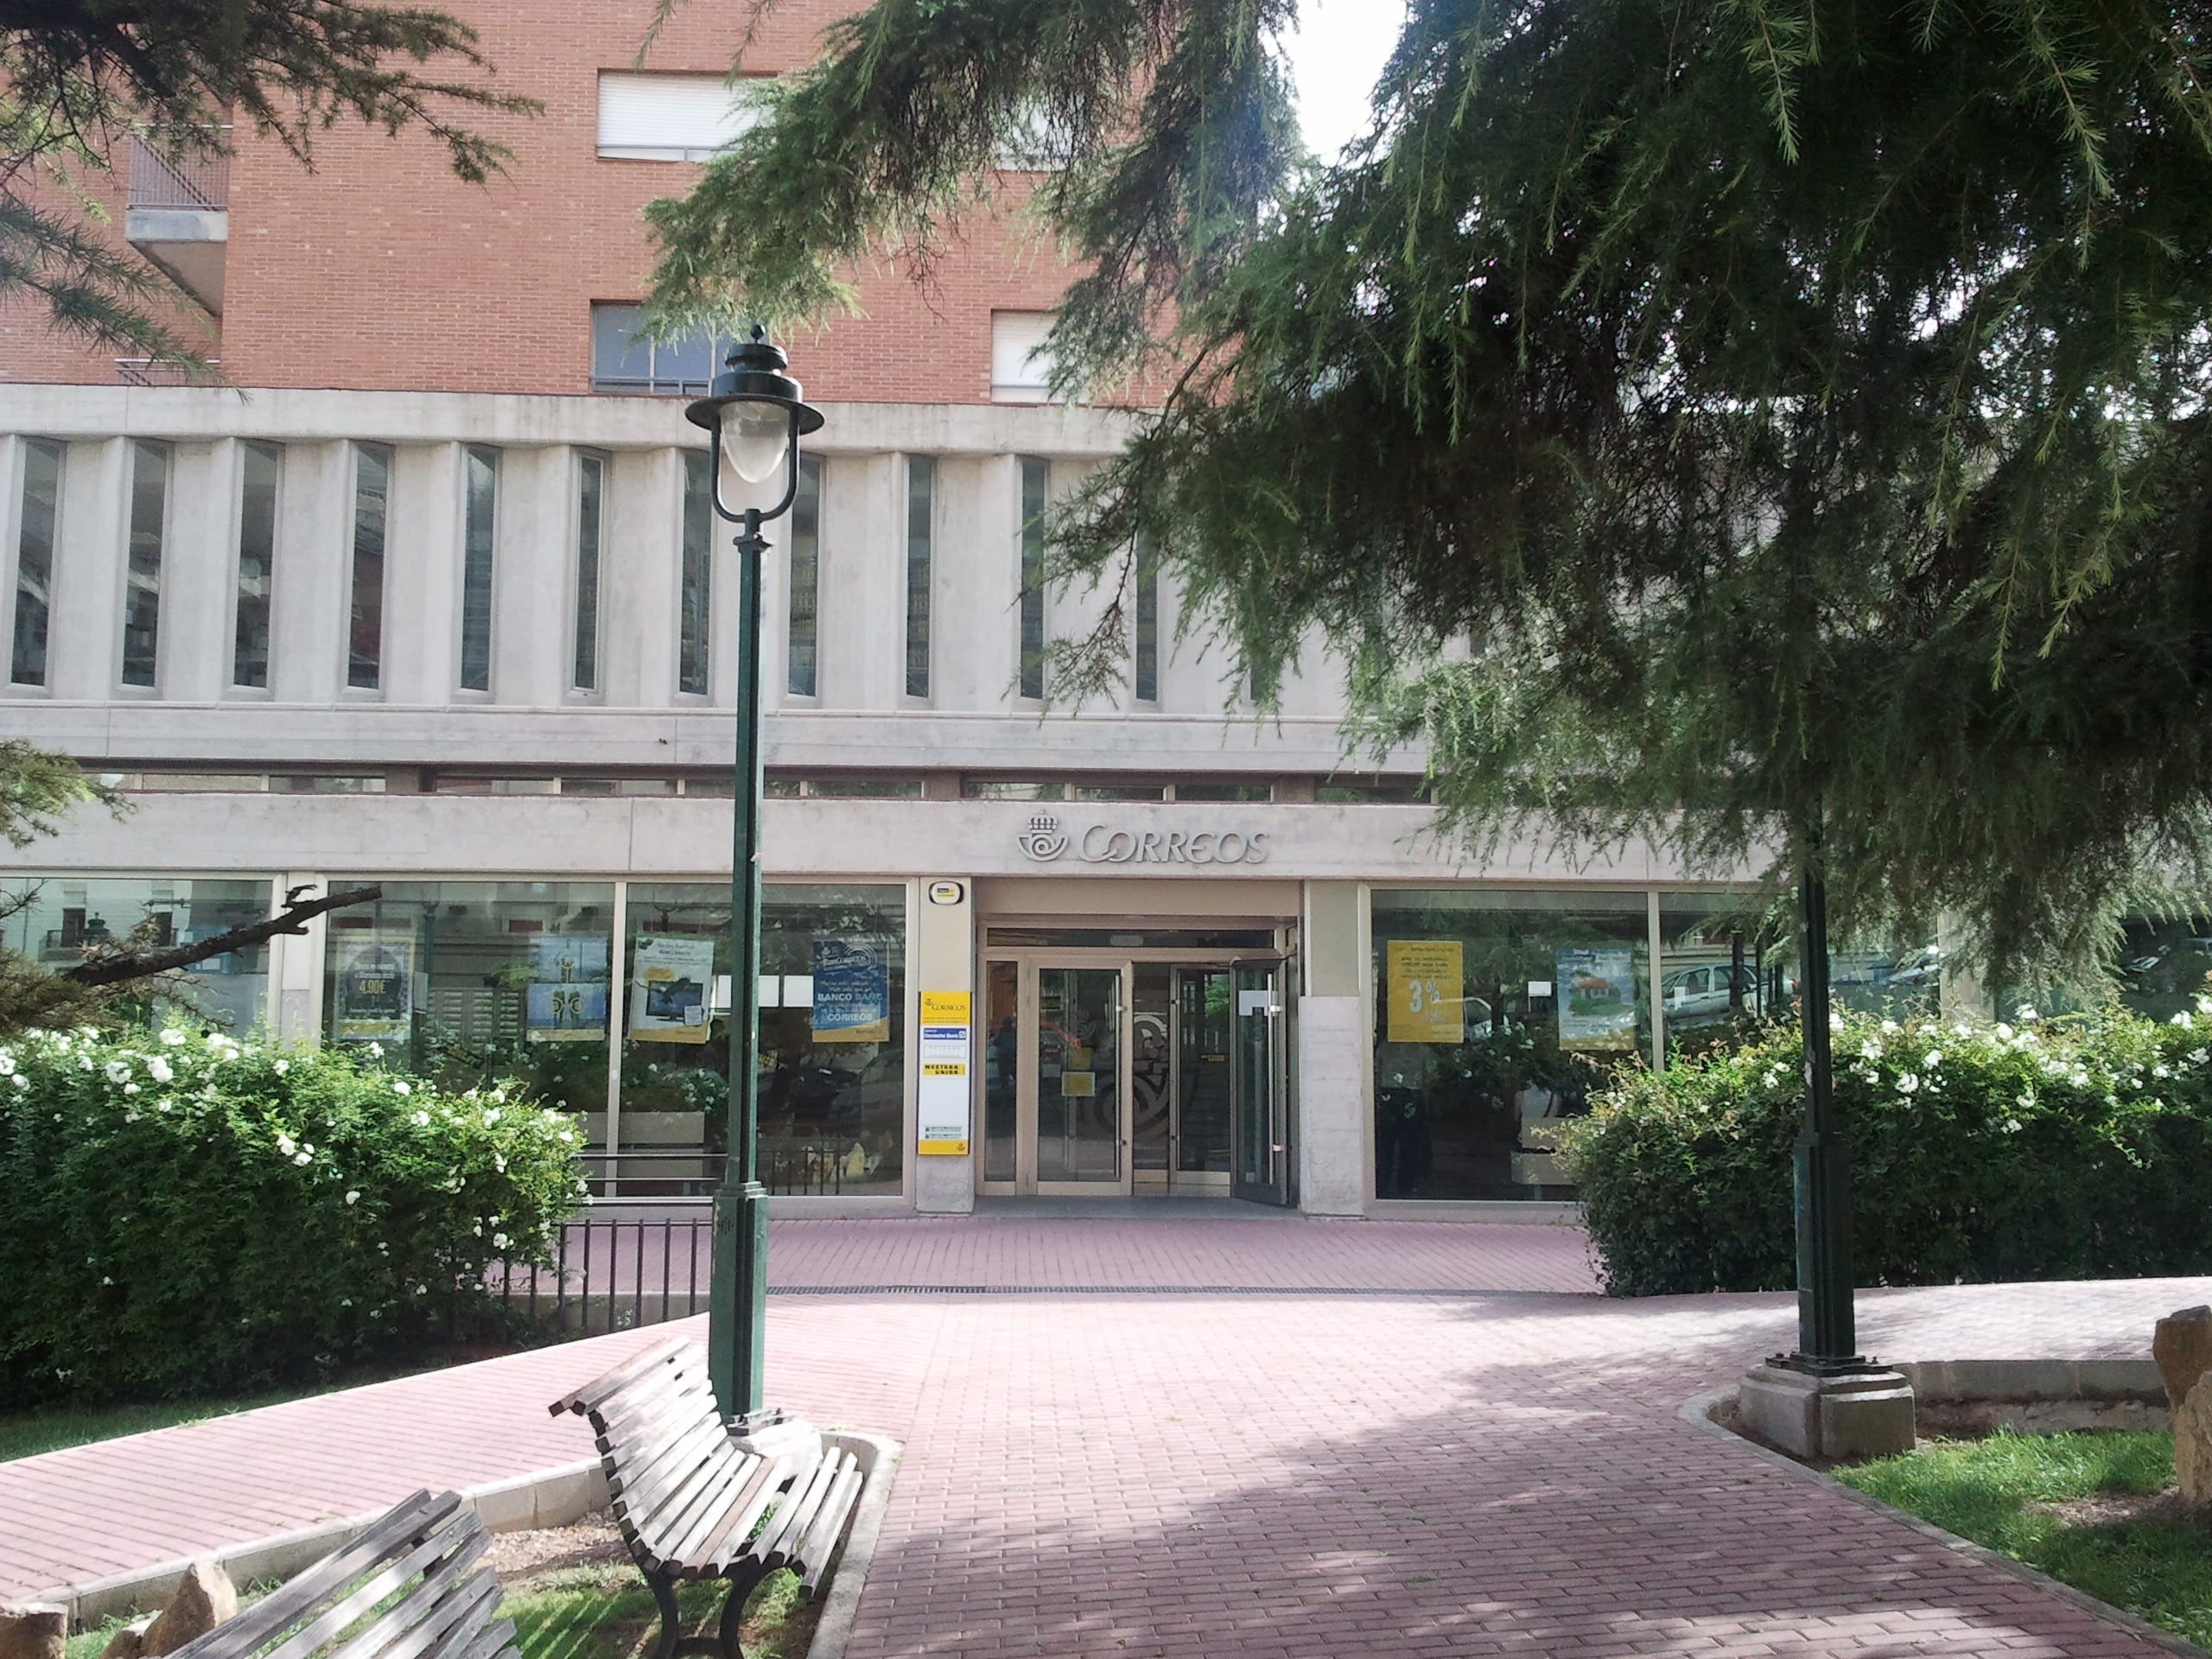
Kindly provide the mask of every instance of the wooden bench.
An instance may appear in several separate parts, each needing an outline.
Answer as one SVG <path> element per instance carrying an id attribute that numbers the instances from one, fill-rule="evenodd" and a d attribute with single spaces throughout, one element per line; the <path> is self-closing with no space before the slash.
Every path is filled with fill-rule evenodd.
<path id="1" fill-rule="evenodd" d="M 798 1573 L 802 1598 L 812 1598 L 833 1564 L 861 1490 L 863 1476 L 852 1452 L 825 1445 L 782 1456 L 763 1455 L 739 1447 L 709 1388 L 705 1355 L 694 1342 L 670 1338 L 550 1407 L 588 1417 L 594 1430 L 618 1524 L 630 1552 L 654 1594 L 662 1623 L 654 1659 L 692 1651 L 741 1659 L 737 1634 L 745 1603 L 761 1579 L 783 1567 Z M 715 1637 L 686 1637 L 681 1632 L 675 1590 L 677 1582 L 709 1580 L 728 1583 Z"/>
<path id="2" fill-rule="evenodd" d="M 333 1659 L 518 1659 L 512 1621 L 497 1617 L 502 1590 L 491 1567 L 476 1566 L 489 1541 L 477 1513 L 455 1494 L 417 1492 L 378 1518 L 355 1539 L 214 1629 L 175 1651 L 172 1659 L 302 1659 L 327 1652 Z"/>

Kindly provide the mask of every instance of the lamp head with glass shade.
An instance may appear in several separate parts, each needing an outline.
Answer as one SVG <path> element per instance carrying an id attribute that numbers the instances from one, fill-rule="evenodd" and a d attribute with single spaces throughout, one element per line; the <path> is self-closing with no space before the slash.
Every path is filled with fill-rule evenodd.
<path id="1" fill-rule="evenodd" d="M 715 454 L 714 506 L 720 516 L 736 522 L 753 510 L 731 507 L 728 501 L 772 479 L 780 467 L 786 474 L 782 500 L 772 510 L 757 511 L 756 523 L 781 516 L 795 499 L 798 479 L 798 439 L 821 428 L 823 414 L 804 403 L 801 385 L 786 373 L 787 356 L 766 340 L 765 327 L 755 323 L 747 339 L 734 345 L 709 396 L 687 405 L 686 418 L 713 434 Z"/>

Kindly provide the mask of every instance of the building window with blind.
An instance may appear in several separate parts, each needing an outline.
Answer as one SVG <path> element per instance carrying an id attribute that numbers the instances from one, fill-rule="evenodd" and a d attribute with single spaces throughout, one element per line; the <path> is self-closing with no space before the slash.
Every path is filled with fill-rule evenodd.
<path id="1" fill-rule="evenodd" d="M 1159 701 L 1159 550 L 1156 539 L 1148 533 L 1140 533 L 1135 547 L 1135 590 L 1134 694 L 1137 702 L 1152 703 Z"/>
<path id="2" fill-rule="evenodd" d="M 609 160 L 704 162 L 728 147 L 760 118 L 766 78 L 755 77 L 732 83 L 721 74 L 601 70 L 598 85 L 597 155 Z"/>
<path id="3" fill-rule="evenodd" d="M 909 697 L 924 698 L 930 696 L 931 570 L 934 481 L 934 460 L 925 456 L 910 456 L 907 462 L 906 581 L 905 690 Z"/>
<path id="4" fill-rule="evenodd" d="M 10 680 L 16 684 L 44 686 L 47 677 L 48 639 L 64 446 L 50 440 L 29 439 L 22 445 L 22 475 L 17 520 L 15 603 Z"/>
<path id="5" fill-rule="evenodd" d="M 488 693 L 491 669 L 496 503 L 499 458 L 497 450 L 471 447 L 463 459 L 465 501 L 461 622 L 460 690 Z"/>
<path id="6" fill-rule="evenodd" d="M 379 687 L 389 481 L 391 450 L 381 445 L 357 444 L 354 448 L 355 474 L 346 684 L 353 689 L 374 690 Z"/>
<path id="7" fill-rule="evenodd" d="M 1022 521 L 1020 533 L 1020 590 L 1019 602 L 1019 694 L 1025 699 L 1041 699 L 1044 694 L 1045 664 L 1045 594 L 1044 582 L 1045 518 L 1048 499 L 1048 465 L 1042 459 L 1026 457 L 1020 461 Z"/>
<path id="8" fill-rule="evenodd" d="M 703 454 L 686 451 L 683 509 L 679 596 L 678 692 L 702 696 L 709 693 L 709 636 L 712 528 L 709 463 Z"/>
<path id="9" fill-rule="evenodd" d="M 170 455 L 166 446 L 142 442 L 132 444 L 129 527 L 123 626 L 122 683 L 129 686 L 150 688 L 156 685 L 161 582 Z"/>
<path id="10" fill-rule="evenodd" d="M 580 692 L 596 692 L 599 688 L 600 593 L 605 469 L 604 457 L 587 454 L 578 456 L 571 689 Z"/>
<path id="11" fill-rule="evenodd" d="M 269 686 L 271 607 L 277 501 L 283 461 L 281 447 L 249 442 L 240 447 L 241 486 L 234 606 L 233 686 L 260 690 Z"/>
<path id="12" fill-rule="evenodd" d="M 820 459 L 803 456 L 792 512 L 789 559 L 789 610 L 787 657 L 787 693 L 792 696 L 812 697 L 817 696 L 818 671 L 819 529 L 823 471 Z"/>

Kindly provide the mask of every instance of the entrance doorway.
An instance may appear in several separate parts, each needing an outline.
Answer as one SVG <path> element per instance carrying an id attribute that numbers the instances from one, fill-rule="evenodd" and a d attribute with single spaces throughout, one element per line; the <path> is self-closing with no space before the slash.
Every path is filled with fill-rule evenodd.
<path id="1" fill-rule="evenodd" d="M 980 1191 L 988 1194 L 1060 1196 L 1231 1196 L 1281 1206 L 1292 1202 L 1286 964 L 1281 957 L 1224 961 L 1166 951 L 1140 957 L 1103 951 L 991 951 L 984 958 Z"/>

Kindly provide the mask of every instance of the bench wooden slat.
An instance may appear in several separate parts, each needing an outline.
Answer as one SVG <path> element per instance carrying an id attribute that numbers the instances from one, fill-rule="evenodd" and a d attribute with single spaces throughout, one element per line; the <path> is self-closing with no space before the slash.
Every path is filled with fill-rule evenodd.
<path id="1" fill-rule="evenodd" d="M 339 1590 L 410 1539 L 461 1508 L 461 1499 L 451 1492 L 434 1497 L 426 1491 L 419 1491 L 395 1506 L 347 1545 L 314 1565 L 234 1618 L 175 1651 L 171 1659 L 209 1659 L 212 1655 L 248 1654 L 307 1614 L 326 1596 Z"/>
<path id="2" fill-rule="evenodd" d="M 604 1436 L 618 1440 L 651 1433 L 652 1425 L 662 1421 L 680 1421 L 704 1414 L 720 1420 L 709 1381 L 702 1375 L 671 1377 L 650 1391 L 620 1396 L 606 1410 L 589 1414 Z"/>
<path id="3" fill-rule="evenodd" d="M 626 1499 L 626 1509 L 649 1512 L 672 1485 L 680 1484 L 702 1462 L 719 1460 L 728 1442 L 728 1433 L 715 1422 L 700 1422 L 677 1434 L 647 1446 L 618 1440 L 608 1442 L 601 1456 L 612 1459 L 621 1471 L 620 1478 L 609 1474 L 610 1495 Z"/>
<path id="4" fill-rule="evenodd" d="M 677 1522 L 698 1494 L 701 1482 L 741 1481 L 749 1468 L 750 1456 L 736 1451 L 720 1426 L 703 1426 L 657 1458 L 649 1473 L 625 1484 L 625 1491 L 610 1497 L 619 1501 L 620 1511 L 638 1527 Z"/>
<path id="5" fill-rule="evenodd" d="M 753 1548 L 764 1565 L 771 1569 L 785 1565 L 836 1480 L 841 1454 L 828 1450 L 801 1480 L 794 1480 L 791 1503 L 780 1507 Z"/>
<path id="6" fill-rule="evenodd" d="M 658 1341 L 599 1377 L 552 1403 L 549 1409 L 555 1417 L 570 1411 L 581 1416 L 656 1364 L 664 1364 L 680 1351 L 693 1345 L 682 1336 L 671 1336 Z"/>
<path id="7" fill-rule="evenodd" d="M 499 1600 L 500 1588 L 495 1574 L 486 1567 L 468 1578 L 442 1574 L 427 1578 L 423 1586 L 331 1655 L 329 1659 L 427 1659 L 429 1649 L 473 1616 L 486 1619 Z"/>
<path id="8" fill-rule="evenodd" d="M 733 1477 L 723 1462 L 703 1460 L 680 1485 L 671 1491 L 651 1512 L 634 1518 L 632 1527 L 639 1544 L 658 1558 L 672 1558 L 679 1554 L 678 1543 L 702 1511 L 712 1510 L 731 1489 L 741 1484 L 741 1478 Z"/>
<path id="9" fill-rule="evenodd" d="M 304 1659 L 320 1646 L 340 1635 L 416 1574 L 458 1571 L 483 1553 L 488 1541 L 473 1513 L 458 1508 L 404 1554 L 387 1556 L 386 1563 L 264 1656 L 264 1659 Z"/>
<path id="10" fill-rule="evenodd" d="M 810 1599 L 839 1553 L 837 1548 L 865 1480 L 856 1458 L 847 1452 L 842 1470 L 805 1536 L 792 1564 L 801 1575 L 801 1597 Z"/>
<path id="11" fill-rule="evenodd" d="M 503 1618 L 487 1624 L 456 1653 L 449 1656 L 449 1659 L 493 1659 L 516 1642 L 516 1625 L 512 1618 Z"/>
<path id="12" fill-rule="evenodd" d="M 669 1554 L 683 1563 L 712 1569 L 717 1578 L 728 1562 L 743 1559 L 753 1529 L 777 1497 L 777 1490 L 790 1475 L 790 1465 L 778 1458 L 761 1458 L 761 1465 L 742 1481 L 730 1485 L 730 1502 L 715 1507 L 719 1513 L 702 1518 L 701 1523 Z"/>

